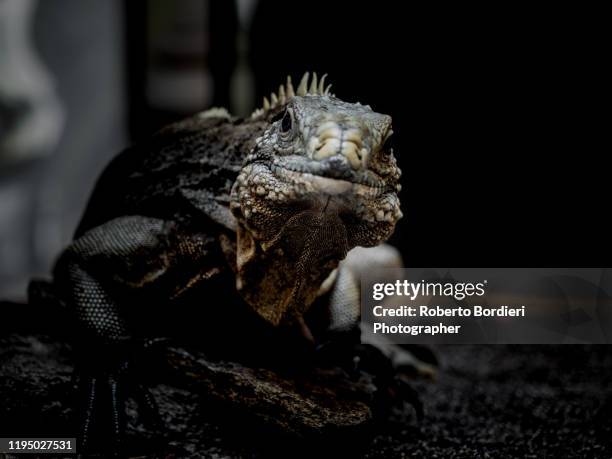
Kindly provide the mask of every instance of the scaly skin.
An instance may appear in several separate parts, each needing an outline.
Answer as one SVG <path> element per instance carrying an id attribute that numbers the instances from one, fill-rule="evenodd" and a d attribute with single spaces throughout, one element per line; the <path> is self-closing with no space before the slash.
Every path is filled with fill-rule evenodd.
<path id="1" fill-rule="evenodd" d="M 342 316 L 341 309 L 358 309 L 355 282 L 345 275 L 334 287 L 333 280 L 340 262 L 354 246 L 374 247 L 389 237 L 401 215 L 398 197 L 400 173 L 391 148 L 391 117 L 373 112 L 368 106 L 340 101 L 315 77 L 309 82 L 306 74 L 296 91 L 290 81 L 248 119 L 235 119 L 217 108 L 167 127 L 141 145 L 126 150 L 109 165 L 98 182 L 71 245 L 61 254 L 54 271 L 55 289 L 81 324 L 81 339 L 77 346 L 82 356 L 81 388 L 83 396 L 82 440 L 86 450 L 92 437 L 92 421 L 97 418 L 99 394 L 106 391 L 111 397 L 112 444 L 117 450 L 123 428 L 122 400 L 129 367 L 127 351 L 139 337 L 155 335 L 160 329 L 147 329 L 154 311 L 162 316 L 162 329 L 177 321 L 171 311 L 177 304 L 192 303 L 199 307 L 220 285 L 228 291 L 224 307 L 213 311 L 216 315 L 226 312 L 236 324 L 251 321 L 256 325 L 244 327 L 244 334 L 268 327 L 293 330 L 310 340 L 316 339 L 303 317 L 313 303 L 328 291 L 333 318 Z M 140 384 L 136 384 L 144 406 L 152 409 L 153 401 Z M 198 334 L 215 333 L 203 324 L 198 324 Z M 177 327 L 180 334 L 191 325 L 188 320 Z M 133 320 L 144 313 L 148 320 Z M 344 317 L 357 318 L 353 311 Z M 144 312 L 139 305 L 148 305 Z"/>
<path id="2" fill-rule="evenodd" d="M 373 112 L 370 107 L 343 102 L 329 94 L 314 76 L 309 90 L 306 74 L 295 95 L 290 81 L 279 89 L 280 100 L 261 115 L 271 117 L 271 123 L 256 140 L 254 148 L 247 156 L 232 190 L 231 210 L 238 221 L 238 289 L 250 305 L 265 318 L 276 325 L 284 320 L 298 320 L 316 297 L 321 284 L 354 246 L 373 247 L 389 237 L 401 215 L 398 196 L 400 174 L 390 144 L 392 133 L 390 117 Z"/>

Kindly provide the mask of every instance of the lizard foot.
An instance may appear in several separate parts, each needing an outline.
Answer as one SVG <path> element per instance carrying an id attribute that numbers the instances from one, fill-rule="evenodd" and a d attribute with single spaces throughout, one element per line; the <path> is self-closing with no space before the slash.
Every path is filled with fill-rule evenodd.
<path id="1" fill-rule="evenodd" d="M 408 380 L 408 376 L 416 374 L 423 376 L 431 377 L 435 370 L 435 366 L 424 363 L 417 359 L 405 357 L 401 359 L 392 358 L 376 346 L 369 344 L 359 344 L 340 341 L 332 341 L 317 347 L 317 360 L 320 365 L 331 365 L 338 366 L 344 369 L 350 377 L 357 379 L 362 372 L 372 375 L 377 389 L 375 396 L 374 410 L 380 414 L 388 412 L 393 406 L 402 407 L 405 402 L 414 408 L 417 418 L 422 419 L 424 412 L 423 404 L 417 392 L 413 389 Z"/>
<path id="2" fill-rule="evenodd" d="M 402 408 L 405 402 L 412 406 L 419 421 L 424 417 L 424 407 L 419 395 L 409 382 L 407 375 L 417 370 L 417 374 L 422 375 L 410 360 L 409 364 L 398 365 L 397 361 L 384 353 L 381 349 L 370 344 L 361 344 L 356 358 L 358 369 L 374 376 L 374 383 L 377 388 L 375 395 L 375 410 L 380 413 L 388 413 L 394 406 Z M 424 374 L 429 377 L 431 373 Z"/>
<path id="3" fill-rule="evenodd" d="M 132 396 L 139 406 L 141 419 L 149 425 L 153 431 L 159 434 L 163 432 L 162 423 L 156 401 L 149 389 L 142 382 L 138 372 L 134 367 L 133 360 L 124 349 L 120 353 L 113 349 L 104 355 L 103 359 L 81 364 L 76 373 L 78 392 L 79 426 L 80 430 L 79 441 L 79 447 L 82 451 L 89 452 L 100 450 L 115 456 L 122 454 L 126 422 L 125 409 L 126 396 Z"/>

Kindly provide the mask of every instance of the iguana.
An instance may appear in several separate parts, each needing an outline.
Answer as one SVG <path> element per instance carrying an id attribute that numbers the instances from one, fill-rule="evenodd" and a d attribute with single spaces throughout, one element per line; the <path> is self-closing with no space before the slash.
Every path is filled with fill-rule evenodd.
<path id="1" fill-rule="evenodd" d="M 373 247 L 388 239 L 402 215 L 398 198 L 400 173 L 392 150 L 392 117 L 374 112 L 369 106 L 336 99 L 323 79 L 306 73 L 295 90 L 290 78 L 250 116 L 242 119 L 230 116 L 224 109 L 212 109 L 162 129 L 149 140 L 119 154 L 104 171 L 95 188 L 71 244 L 61 254 L 53 271 L 53 290 L 77 320 L 81 338 L 77 344 L 81 357 L 82 441 L 86 449 L 95 422 L 107 403 L 114 441 L 121 439 L 124 383 L 133 346 L 157 335 L 166 336 L 172 330 L 185 337 L 190 332 L 203 342 L 215 340 L 210 349 L 231 349 L 253 355 L 259 352 L 289 354 L 281 339 L 288 336 L 301 343 L 311 343 L 313 350 L 332 335 L 357 329 L 359 314 L 359 286 L 349 262 L 340 262 L 356 246 Z M 370 265 L 397 264 L 398 254 L 388 247 L 368 256 Z M 140 384 L 137 392 L 152 409 L 153 399 Z"/>

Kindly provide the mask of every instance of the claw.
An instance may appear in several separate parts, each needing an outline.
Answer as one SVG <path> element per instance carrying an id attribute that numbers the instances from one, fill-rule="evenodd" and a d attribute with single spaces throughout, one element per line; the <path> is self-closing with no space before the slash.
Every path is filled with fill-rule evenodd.
<path id="1" fill-rule="evenodd" d="M 397 384 L 400 394 L 401 398 L 412 406 L 416 412 L 417 420 L 421 422 L 424 417 L 424 406 L 420 397 L 417 391 L 408 383 L 400 378 L 396 378 Z"/>
<path id="2" fill-rule="evenodd" d="M 163 432 L 162 426 L 163 425 L 159 410 L 158 405 L 153 395 L 149 389 L 138 383 L 137 388 L 136 396 L 139 406 L 144 410 L 144 418 L 148 419 L 149 422 L 153 428 L 153 430 L 159 433 Z"/>
<path id="3" fill-rule="evenodd" d="M 437 377 L 438 372 L 437 368 L 431 365 L 418 361 L 414 360 L 409 362 L 396 363 L 396 370 L 398 374 L 406 375 L 406 376 L 414 378 L 415 377 L 426 379 L 431 381 L 435 381 Z"/>
<path id="4" fill-rule="evenodd" d="M 81 448 L 87 450 L 90 440 L 91 428 L 93 421 L 93 417 L 96 398 L 96 390 L 97 382 L 96 378 L 87 378 L 86 385 L 82 391 L 85 397 L 84 408 L 82 413 L 80 439 Z"/>
<path id="5" fill-rule="evenodd" d="M 124 406 L 123 401 L 121 398 L 121 394 L 119 389 L 118 382 L 115 378 L 110 378 L 109 381 L 110 396 L 111 402 L 111 410 L 112 430 L 111 434 L 112 438 L 113 451 L 119 452 L 121 448 L 122 440 L 124 413 L 123 414 Z"/>
<path id="6" fill-rule="evenodd" d="M 395 373 L 403 374 L 409 377 L 420 377 L 431 380 L 435 380 L 437 376 L 437 368 L 438 364 L 434 354 L 428 349 L 422 346 L 414 345 L 409 345 L 401 346 L 394 343 L 382 336 L 376 335 L 369 332 L 363 335 L 364 342 L 369 346 L 375 348 L 389 360 L 394 369 Z"/>

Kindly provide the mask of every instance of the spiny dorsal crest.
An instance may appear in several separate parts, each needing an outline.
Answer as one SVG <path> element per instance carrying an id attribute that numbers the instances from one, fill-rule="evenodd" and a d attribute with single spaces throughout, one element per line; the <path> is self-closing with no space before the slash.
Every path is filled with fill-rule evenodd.
<path id="1" fill-rule="evenodd" d="M 310 73 L 306 72 L 301 79 L 296 91 L 292 83 L 291 76 L 287 76 L 286 83 L 280 85 L 277 93 L 272 92 L 269 99 L 266 97 L 263 98 L 263 106 L 255 110 L 251 116 L 253 118 L 265 114 L 270 110 L 285 104 L 294 96 L 317 95 L 327 95 L 334 96 L 330 92 L 332 84 L 325 85 L 325 80 L 328 74 L 324 74 L 319 81 L 316 72 L 312 74 L 312 79 L 310 79 Z"/>

